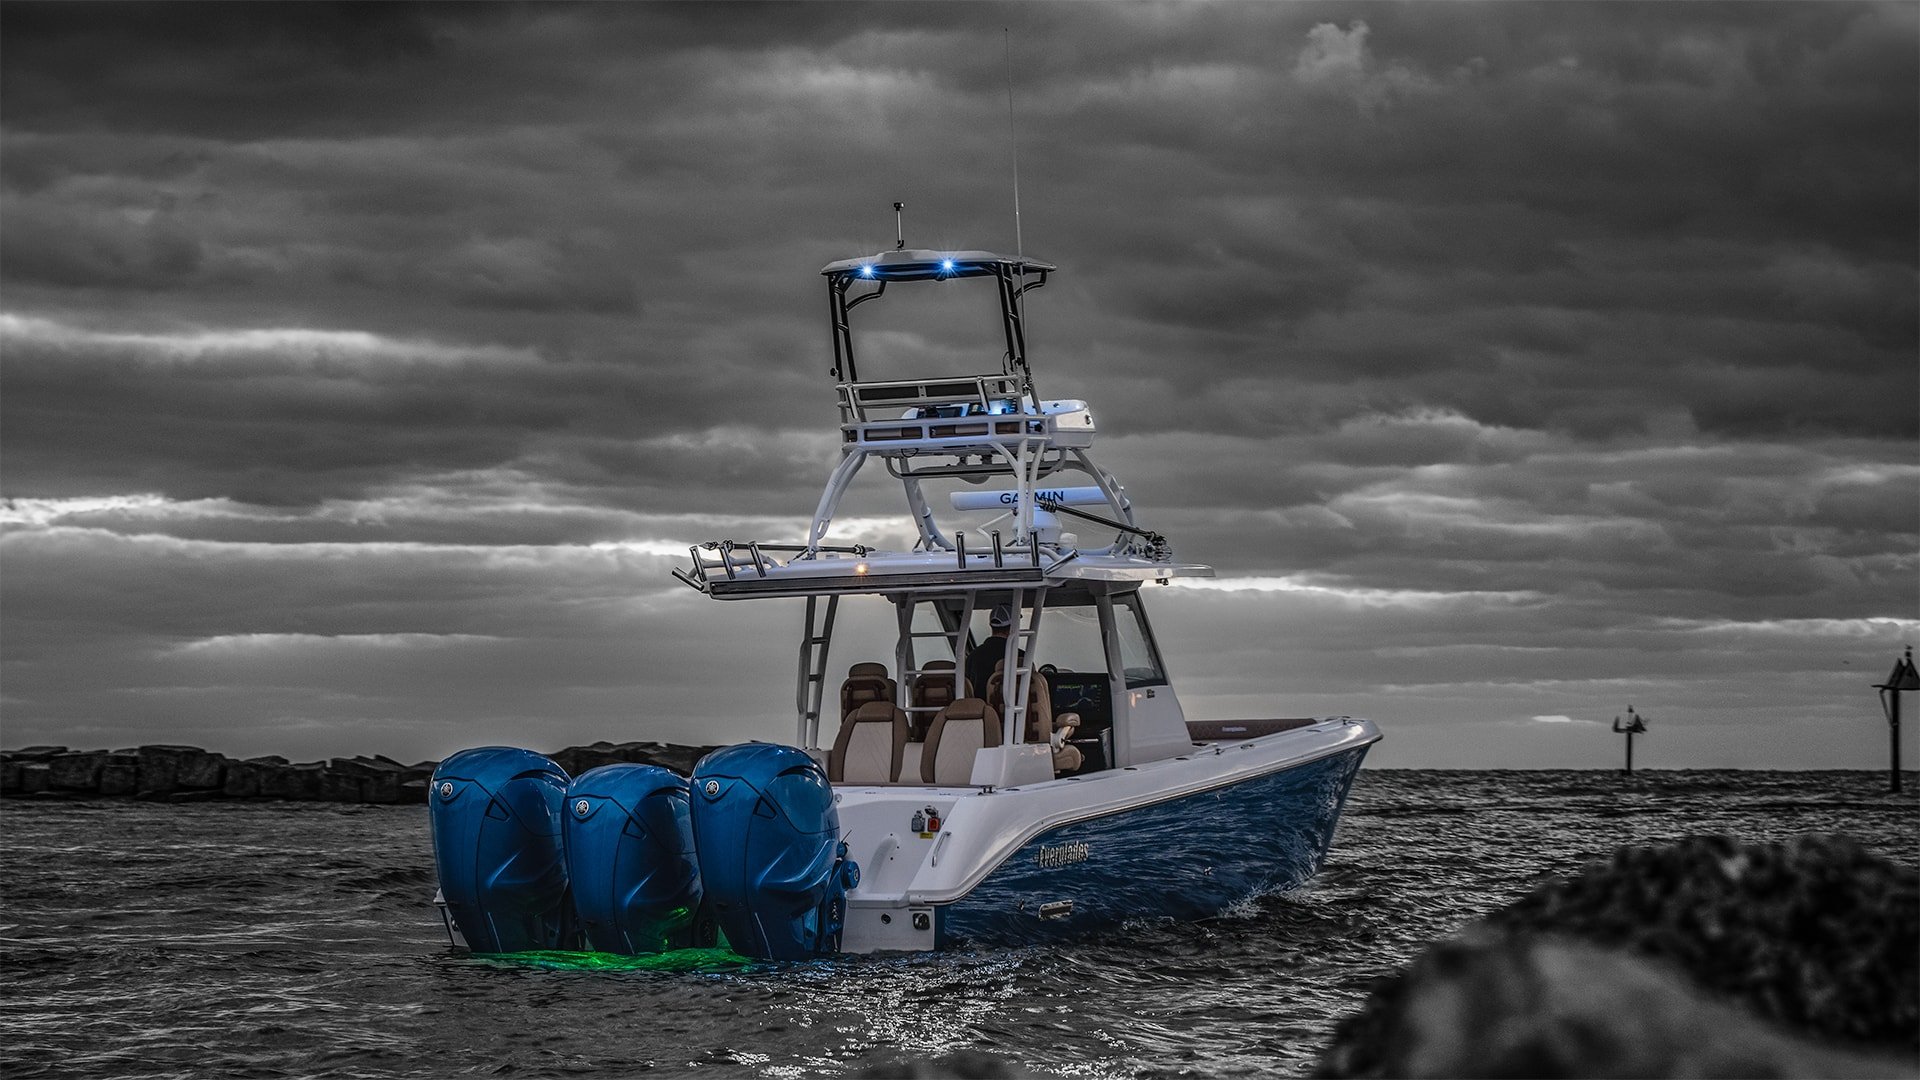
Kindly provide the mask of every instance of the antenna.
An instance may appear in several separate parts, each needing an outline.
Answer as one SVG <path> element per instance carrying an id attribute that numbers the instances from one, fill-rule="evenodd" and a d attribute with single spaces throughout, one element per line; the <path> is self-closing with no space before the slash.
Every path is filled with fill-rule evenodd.
<path id="1" fill-rule="evenodd" d="M 1014 102 L 1009 28 L 1002 28 L 1005 36 L 1005 59 L 1008 106 L 1008 129 L 1013 171 L 1013 201 L 1016 238 L 1016 254 L 1024 263 L 1024 255 L 1021 231 L 1018 160 L 1014 121 Z"/>
<path id="2" fill-rule="evenodd" d="M 896 214 L 896 250 L 902 250 L 904 247 L 903 218 L 902 214 L 904 203 L 896 201 L 891 204 Z"/>

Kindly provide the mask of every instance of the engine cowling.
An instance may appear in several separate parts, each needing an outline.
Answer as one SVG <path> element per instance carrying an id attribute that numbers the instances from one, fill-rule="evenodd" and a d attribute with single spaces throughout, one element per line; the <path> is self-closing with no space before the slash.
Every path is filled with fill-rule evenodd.
<path id="1" fill-rule="evenodd" d="M 858 867 L 847 858 L 829 782 L 821 767 L 801 749 L 773 744 L 749 743 L 718 750 L 699 761 L 692 779 L 691 821 L 704 893 L 731 948 L 745 956 L 795 961 L 838 952 L 845 911 L 845 893 L 858 884 Z"/>
<path id="2" fill-rule="evenodd" d="M 588 947 L 599 951 L 636 955 L 713 943 L 711 924 L 702 918 L 702 885 L 691 826 L 688 780 L 667 769 L 654 765 L 614 764 L 592 769 L 575 778 L 565 791 L 564 829 L 566 867 L 573 886 L 573 901 Z"/>
<path id="3" fill-rule="evenodd" d="M 434 852 L 441 890 L 449 913 L 473 952 L 500 953 L 571 948 L 576 936 L 562 847 L 561 804 L 570 778 L 560 766 L 542 755 L 518 748 L 488 747 L 465 750 L 443 761 L 434 772 L 429 800 Z"/>

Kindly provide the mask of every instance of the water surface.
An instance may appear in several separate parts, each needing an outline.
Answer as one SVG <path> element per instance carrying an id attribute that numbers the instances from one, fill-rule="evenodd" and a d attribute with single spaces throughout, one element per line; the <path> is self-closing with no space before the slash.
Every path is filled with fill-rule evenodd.
<path id="1" fill-rule="evenodd" d="M 1920 865 L 1920 797 L 1885 795 L 1885 774 L 1752 772 L 1469 772 L 1362 770 L 1325 871 L 1308 888 L 1260 899 L 1204 924 L 1138 924 L 1094 944 L 766 965 L 719 953 L 581 964 L 570 958 L 473 959 L 452 954 L 429 902 L 434 886 L 425 807 L 352 807 L 290 803 L 160 804 L 7 800 L 0 809 L 0 1071 L 11 1080 L 40 1076 L 265 1076 L 416 1077 L 663 1073 L 784 1077 L 844 1074 L 966 1050 L 994 1053 L 1035 1074 L 1100 1077 L 1245 1076 L 1305 1073 L 1339 1017 L 1359 1006 L 1370 978 L 1391 972 L 1431 941 L 1616 847 L 1718 832 L 1757 842 L 1839 831 L 1908 866 Z"/>

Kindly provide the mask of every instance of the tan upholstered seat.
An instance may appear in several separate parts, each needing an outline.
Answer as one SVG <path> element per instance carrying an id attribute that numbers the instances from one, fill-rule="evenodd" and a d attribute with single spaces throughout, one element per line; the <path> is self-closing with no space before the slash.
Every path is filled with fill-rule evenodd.
<path id="1" fill-rule="evenodd" d="M 923 740 L 934 716 L 938 711 L 956 700 L 954 692 L 954 661 L 947 660 L 927 662 L 912 683 L 910 694 L 910 705 L 930 711 L 909 713 L 909 738 L 913 741 Z M 972 697 L 973 690 L 970 682 L 965 682 L 966 691 L 956 697 Z"/>
<path id="2" fill-rule="evenodd" d="M 1084 756 L 1078 748 L 1066 744 L 1063 738 L 1055 738 L 1056 728 L 1050 685 L 1043 674 L 1037 670 L 1031 673 L 1027 707 L 1025 741 L 1030 744 L 1049 742 L 1054 743 L 1053 760 L 1056 776 L 1076 772 L 1084 763 Z M 1002 684 L 1004 662 L 997 664 L 989 683 L 987 700 L 994 708 L 1004 711 Z M 1079 724 L 1079 715 L 1068 713 L 1073 722 L 1065 729 L 1069 732 Z"/>
<path id="3" fill-rule="evenodd" d="M 1049 741 L 1053 732 L 1051 690 L 1045 676 L 1036 670 L 1031 673 L 1027 704 L 1025 741 L 1031 743 Z M 986 700 L 998 711 L 1005 712 L 1002 686 L 1004 662 L 997 664 L 989 683 Z"/>
<path id="4" fill-rule="evenodd" d="M 843 721 L 828 760 L 828 780 L 837 783 L 892 783 L 898 781 L 906 738 L 906 713 L 889 702 L 871 701 L 857 707 Z"/>
<path id="5" fill-rule="evenodd" d="M 861 705 L 875 701 L 881 701 L 891 705 L 897 702 L 897 682 L 888 676 L 886 665 L 875 662 L 863 662 L 852 665 L 841 689 L 841 708 L 843 720 Z"/>
<path id="6" fill-rule="evenodd" d="M 953 702 L 936 715 L 929 729 L 921 757 L 921 778 L 926 784 L 963 785 L 970 783 L 976 752 L 981 749 L 1001 745 L 1001 722 L 998 713 L 982 699 L 968 697 Z"/>

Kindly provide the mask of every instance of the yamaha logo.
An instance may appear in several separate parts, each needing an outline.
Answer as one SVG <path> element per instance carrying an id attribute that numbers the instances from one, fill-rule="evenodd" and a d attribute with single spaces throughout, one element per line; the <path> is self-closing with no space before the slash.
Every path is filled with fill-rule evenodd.
<path id="1" fill-rule="evenodd" d="M 717 780 L 709 779 L 704 786 L 704 791 L 707 796 L 712 797 L 717 795 L 720 789 L 720 785 Z"/>
<path id="2" fill-rule="evenodd" d="M 591 807 L 589 801 L 585 799 L 579 799 L 575 805 L 575 811 L 577 815 L 585 817 L 589 812 Z"/>

